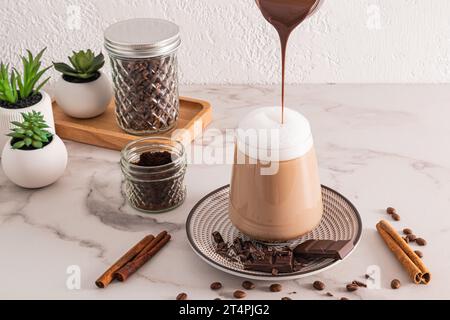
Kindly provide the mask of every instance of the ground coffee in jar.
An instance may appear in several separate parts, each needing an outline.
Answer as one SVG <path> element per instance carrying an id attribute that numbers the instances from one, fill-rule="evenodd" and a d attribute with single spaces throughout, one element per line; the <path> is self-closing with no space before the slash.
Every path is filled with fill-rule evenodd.
<path id="1" fill-rule="evenodd" d="M 183 145 L 180 142 L 166 138 L 158 138 L 146 138 L 134 141 L 127 145 L 122 152 L 121 157 L 121 167 L 125 180 L 125 194 L 131 206 L 141 211 L 152 213 L 164 212 L 175 208 L 182 204 L 186 196 L 186 188 L 184 184 L 184 178 L 186 170 L 186 157 Z"/>
<path id="2" fill-rule="evenodd" d="M 112 68 L 112 74 L 115 91 L 116 109 L 116 116 L 118 125 L 127 132 L 136 135 L 144 135 L 167 131 L 173 128 L 176 124 L 179 114 L 178 73 L 177 52 L 181 42 L 178 26 L 171 22 L 159 19 L 133 19 L 115 23 L 105 30 L 105 47 L 109 54 Z"/>

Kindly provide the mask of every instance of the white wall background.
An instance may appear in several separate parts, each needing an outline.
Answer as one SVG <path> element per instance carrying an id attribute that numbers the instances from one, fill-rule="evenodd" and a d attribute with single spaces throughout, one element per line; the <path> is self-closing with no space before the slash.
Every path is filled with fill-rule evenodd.
<path id="1" fill-rule="evenodd" d="M 119 20 L 135 17 L 162 17 L 178 23 L 182 28 L 183 46 L 180 52 L 181 79 L 183 83 L 248 83 L 255 84 L 278 83 L 280 79 L 279 47 L 276 33 L 260 14 L 253 0 L 18 0 L 0 0 L 0 61 L 18 63 L 18 54 L 29 48 L 35 51 L 48 46 L 46 62 L 64 59 L 74 49 L 91 48 L 102 50 L 102 31 L 110 24 Z M 290 41 L 288 83 L 367 83 L 380 82 L 387 83 L 422 82 L 433 83 L 450 81 L 450 0 L 326 0 L 320 11 L 297 30 Z"/>

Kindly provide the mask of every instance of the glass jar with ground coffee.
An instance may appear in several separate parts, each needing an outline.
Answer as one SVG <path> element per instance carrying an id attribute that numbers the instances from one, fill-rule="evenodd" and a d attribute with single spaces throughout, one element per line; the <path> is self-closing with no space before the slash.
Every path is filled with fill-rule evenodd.
<path id="1" fill-rule="evenodd" d="M 131 206 L 141 211 L 149 213 L 158 213 L 168 211 L 177 207 L 182 204 L 186 196 L 186 188 L 184 184 L 184 180 L 187 164 L 184 146 L 179 142 L 168 138 L 158 137 L 137 140 L 130 143 L 124 148 L 121 154 L 121 167 L 125 180 L 125 194 Z"/>
<path id="2" fill-rule="evenodd" d="M 175 126 L 179 115 L 178 73 L 177 50 L 181 43 L 179 27 L 175 24 L 164 19 L 133 19 L 115 23 L 105 30 L 105 47 L 109 54 L 112 68 L 112 74 L 115 91 L 116 117 L 118 124 L 123 130 L 134 135 L 146 135 L 170 130 Z"/>

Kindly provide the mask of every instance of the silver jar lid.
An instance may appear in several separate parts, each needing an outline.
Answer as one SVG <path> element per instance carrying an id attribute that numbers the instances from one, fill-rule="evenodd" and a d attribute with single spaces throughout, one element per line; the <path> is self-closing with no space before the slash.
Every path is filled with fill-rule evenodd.
<path id="1" fill-rule="evenodd" d="M 110 55 L 123 58 L 150 58 L 169 54 L 178 49 L 181 43 L 180 30 L 178 26 L 172 22 L 160 19 L 141 18 L 122 21 L 114 24 L 107 28 L 104 33 L 105 43 L 105 47 Z"/>

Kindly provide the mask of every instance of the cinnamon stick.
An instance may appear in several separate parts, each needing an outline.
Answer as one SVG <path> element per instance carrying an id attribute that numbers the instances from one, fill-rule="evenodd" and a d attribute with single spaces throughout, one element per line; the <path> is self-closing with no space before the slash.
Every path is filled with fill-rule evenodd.
<path id="1" fill-rule="evenodd" d="M 136 257 L 140 253 L 145 249 L 147 245 L 151 243 L 154 239 L 154 235 L 147 235 L 127 252 L 118 260 L 103 274 L 96 280 L 95 284 L 100 288 L 104 288 L 112 282 L 114 278 L 114 273 Z"/>
<path id="2" fill-rule="evenodd" d="M 161 250 L 170 240 L 171 236 L 166 232 L 157 236 L 142 252 L 142 253 L 117 271 L 115 272 L 114 277 L 121 282 L 125 281 L 141 267 Z"/>
<path id="3" fill-rule="evenodd" d="M 387 245 L 407 272 L 414 283 L 419 284 L 428 284 L 431 280 L 431 274 L 428 269 L 420 258 L 409 245 L 405 242 L 401 236 L 392 226 L 389 222 L 382 220 L 376 226 L 379 233 Z"/>

